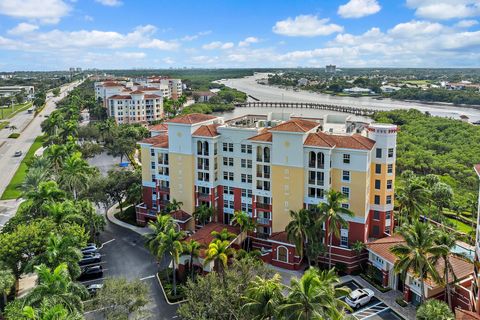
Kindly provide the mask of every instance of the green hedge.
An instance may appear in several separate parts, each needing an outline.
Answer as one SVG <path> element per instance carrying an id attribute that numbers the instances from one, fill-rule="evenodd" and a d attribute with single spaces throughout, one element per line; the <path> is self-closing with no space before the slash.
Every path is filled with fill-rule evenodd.
<path id="1" fill-rule="evenodd" d="M 17 139 L 20 135 L 20 133 L 11 133 L 8 137 L 8 138 Z"/>

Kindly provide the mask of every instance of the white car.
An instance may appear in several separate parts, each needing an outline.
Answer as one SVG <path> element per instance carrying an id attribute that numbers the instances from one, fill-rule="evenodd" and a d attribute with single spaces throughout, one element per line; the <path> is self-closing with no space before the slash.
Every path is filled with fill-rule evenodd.
<path id="1" fill-rule="evenodd" d="M 350 307 L 354 308 L 358 308 L 370 302 L 371 298 L 374 296 L 374 292 L 372 290 L 368 289 L 357 289 L 353 291 L 346 297 L 345 301 Z"/>

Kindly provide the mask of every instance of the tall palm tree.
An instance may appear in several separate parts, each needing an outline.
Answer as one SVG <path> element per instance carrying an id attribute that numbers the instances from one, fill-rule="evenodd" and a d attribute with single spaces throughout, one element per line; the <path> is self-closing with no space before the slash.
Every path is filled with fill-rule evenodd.
<path id="1" fill-rule="evenodd" d="M 43 209 L 45 205 L 64 200 L 65 198 L 65 192 L 60 189 L 55 181 L 46 181 L 39 184 L 37 189 L 28 192 L 24 194 L 24 198 L 30 201 L 30 207 L 29 211 L 35 216 L 40 214 L 44 212 Z"/>
<path id="2" fill-rule="evenodd" d="M 78 264 L 82 257 L 82 253 L 78 248 L 74 247 L 69 239 L 56 234 L 51 233 L 47 240 L 45 251 L 31 259 L 25 269 L 31 271 L 35 270 L 35 266 L 43 264 L 47 267 L 52 269 L 63 263 L 66 265 L 70 276 L 73 279 L 77 278 L 81 272 L 80 268 Z"/>
<path id="3" fill-rule="evenodd" d="M 457 279 L 455 274 L 453 270 L 453 266 L 449 258 L 451 250 L 455 247 L 457 238 L 454 233 L 450 233 L 445 230 L 438 230 L 435 240 L 435 244 L 439 246 L 444 247 L 444 249 L 436 258 L 443 260 L 444 268 L 443 281 L 445 285 L 445 294 L 447 297 L 448 304 L 452 309 L 451 292 L 450 281 L 449 277 L 449 273 L 453 275 L 454 279 L 454 283 Z"/>
<path id="4" fill-rule="evenodd" d="M 217 272 L 221 275 L 223 275 L 223 271 L 227 266 L 229 258 L 233 256 L 235 251 L 234 249 L 230 247 L 230 241 L 215 239 L 210 243 L 206 252 L 206 256 L 204 262 L 205 265 L 213 261 Z"/>
<path id="5" fill-rule="evenodd" d="M 194 268 L 193 261 L 199 257 L 200 249 L 201 246 L 200 243 L 192 239 L 188 242 L 183 243 L 183 252 L 190 255 L 190 259 L 189 263 L 190 267 L 191 279 L 194 280 Z"/>
<path id="6" fill-rule="evenodd" d="M 41 123 L 42 132 L 46 133 L 49 136 L 53 136 L 57 134 L 59 129 L 61 125 L 64 121 L 63 114 L 59 111 L 55 111 L 50 114 L 50 116 Z"/>
<path id="7" fill-rule="evenodd" d="M 89 166 L 87 162 L 81 157 L 81 153 L 77 152 L 66 159 L 61 172 L 59 181 L 62 186 L 73 194 L 73 197 L 76 201 L 78 197 L 78 192 L 87 188 L 89 181 L 93 174 L 93 168 Z"/>
<path id="8" fill-rule="evenodd" d="M 200 205 L 202 206 L 197 207 L 193 214 L 196 219 L 202 226 L 209 222 L 214 215 L 214 211 L 213 207 L 210 207 L 204 204 Z"/>
<path id="9" fill-rule="evenodd" d="M 16 281 L 16 279 L 12 271 L 13 270 L 3 268 L 1 269 L 0 270 L 0 292 L 2 293 L 3 297 L 3 301 L 4 307 L 7 303 L 7 297 L 9 293 L 10 295 L 11 290 L 14 285 Z"/>
<path id="10" fill-rule="evenodd" d="M 82 284 L 74 282 L 69 275 L 67 265 L 64 262 L 56 267 L 53 271 L 45 265 L 36 266 L 35 271 L 38 276 L 38 283 L 25 298 L 25 303 L 30 306 L 39 307 L 43 303 L 48 303 L 51 305 L 55 305 L 59 304 L 63 306 L 71 313 L 83 312 L 82 299 L 88 296 L 86 289 Z"/>
<path id="11" fill-rule="evenodd" d="M 219 231 L 212 231 L 211 234 L 214 238 L 222 241 L 230 241 L 236 238 L 237 236 L 237 235 L 228 231 L 227 228 L 223 228 L 222 231 L 218 232 Z"/>
<path id="12" fill-rule="evenodd" d="M 279 308 L 279 313 L 282 319 L 295 319 L 300 320 L 315 319 L 319 320 L 324 319 L 340 318 L 348 307 L 339 297 L 347 295 L 350 289 L 344 287 L 338 287 L 339 280 L 333 269 L 323 271 L 319 272 L 313 268 L 309 268 L 300 279 L 293 278 L 291 282 L 287 299 L 282 304 Z"/>
<path id="13" fill-rule="evenodd" d="M 303 259 L 305 248 L 308 242 L 308 231 L 307 231 L 310 226 L 310 213 L 307 209 L 303 209 L 296 211 L 290 210 L 290 214 L 291 220 L 286 227 L 287 236 L 288 240 L 293 242 L 299 255 L 301 259 Z"/>
<path id="14" fill-rule="evenodd" d="M 60 172 L 65 160 L 67 156 L 67 153 L 64 145 L 52 144 L 45 151 L 45 155 L 48 160 L 49 160 L 51 168 L 54 174 L 56 175 Z"/>
<path id="15" fill-rule="evenodd" d="M 477 220 L 476 219 L 478 212 L 478 198 L 473 194 L 469 194 L 468 198 L 467 199 L 466 205 L 468 209 L 471 213 L 472 215 L 471 223 L 472 221 L 472 228 L 473 230 L 476 223 Z"/>
<path id="16" fill-rule="evenodd" d="M 329 254 L 329 258 L 328 263 L 330 269 L 331 267 L 332 253 L 332 248 L 333 236 L 340 238 L 340 231 L 341 227 L 348 228 L 348 223 L 343 216 L 354 217 L 354 213 L 346 208 L 342 207 L 342 203 L 346 200 L 346 196 L 342 193 L 331 189 L 327 195 L 327 199 L 326 203 L 320 203 L 319 206 L 320 211 L 325 215 L 322 218 L 326 225 L 327 231 L 327 236 L 329 240 L 328 247 Z"/>
<path id="17" fill-rule="evenodd" d="M 265 279 L 258 276 L 253 280 L 250 283 L 243 297 L 245 303 L 241 309 L 245 311 L 250 315 L 252 320 L 262 320 L 266 319 L 271 320 L 278 314 L 278 307 L 281 303 L 283 299 L 282 291 L 283 287 L 281 282 L 281 278 L 279 274 L 275 274 L 271 279 Z"/>
<path id="18" fill-rule="evenodd" d="M 250 250 L 249 238 L 248 234 L 249 232 L 253 232 L 256 228 L 256 223 L 247 213 L 243 211 L 237 211 L 235 212 L 234 213 L 234 217 L 232 220 L 232 224 L 234 225 L 238 225 L 240 228 L 241 232 L 245 234 L 246 238 L 242 245 L 244 249 L 246 248 L 247 252 L 251 251 Z"/>
<path id="19" fill-rule="evenodd" d="M 430 278 L 440 284 L 441 279 L 435 267 L 436 258 L 448 252 L 448 248 L 444 245 L 439 245 L 435 243 L 435 232 L 429 224 L 416 221 L 414 224 L 400 227 L 398 233 L 404 238 L 405 242 L 393 246 L 390 250 L 397 258 L 394 264 L 394 271 L 401 274 L 405 279 L 407 272 L 411 272 L 414 276 L 420 280 L 421 290 L 421 294 L 422 304 L 425 300 L 424 280 Z"/>
<path id="20" fill-rule="evenodd" d="M 35 190 L 41 182 L 47 181 L 49 178 L 49 172 L 44 168 L 35 168 L 30 167 L 27 172 L 23 181 L 20 188 L 22 192 L 24 194 Z"/>
<path id="21" fill-rule="evenodd" d="M 148 226 L 153 232 L 145 234 L 146 242 L 146 246 L 156 257 L 156 252 L 159 245 L 162 239 L 162 234 L 166 233 L 170 229 L 175 229 L 173 218 L 169 215 L 157 215 L 157 219 L 154 221 L 149 221 Z M 159 259 L 163 258 L 163 256 Z"/>
<path id="22" fill-rule="evenodd" d="M 397 189 L 396 193 L 397 199 L 399 206 L 399 211 L 405 211 L 408 217 L 408 221 L 417 221 L 420 215 L 423 210 L 423 206 L 427 205 L 429 202 L 429 197 L 428 199 L 429 192 L 427 188 L 416 178 L 412 178 L 405 181 L 405 185 Z"/>
<path id="23" fill-rule="evenodd" d="M 78 209 L 76 205 L 72 200 L 66 200 L 62 202 L 56 202 L 47 204 L 44 206 L 44 210 L 47 216 L 51 217 L 57 225 L 67 224 L 72 223 L 83 224 L 85 221 L 84 217 L 80 214 Z"/>

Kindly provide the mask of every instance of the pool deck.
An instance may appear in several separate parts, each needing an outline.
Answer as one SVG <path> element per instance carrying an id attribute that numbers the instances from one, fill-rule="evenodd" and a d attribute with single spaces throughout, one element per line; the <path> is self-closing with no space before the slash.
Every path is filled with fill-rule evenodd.
<path id="1" fill-rule="evenodd" d="M 342 282 L 354 281 L 356 282 L 365 288 L 368 288 L 374 291 L 376 297 L 383 301 L 385 304 L 405 319 L 412 320 L 416 319 L 416 309 L 413 305 L 409 304 L 405 307 L 402 307 L 395 302 L 398 297 L 403 297 L 402 293 L 396 290 L 391 290 L 385 293 L 379 291 L 362 278 L 358 276 L 353 276 L 347 275 L 340 278 Z"/>

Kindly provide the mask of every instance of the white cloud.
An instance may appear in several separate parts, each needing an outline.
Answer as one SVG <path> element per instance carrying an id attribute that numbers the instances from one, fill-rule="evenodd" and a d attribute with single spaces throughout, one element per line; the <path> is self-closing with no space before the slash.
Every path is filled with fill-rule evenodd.
<path id="1" fill-rule="evenodd" d="M 94 0 L 97 2 L 103 5 L 108 6 L 114 7 L 117 6 L 121 6 L 123 3 L 121 1 L 117 0 Z"/>
<path id="2" fill-rule="evenodd" d="M 380 11 L 381 7 L 376 0 L 350 0 L 349 2 L 343 5 L 339 6 L 337 13 L 344 18 L 358 18 L 363 17 L 374 14 Z"/>
<path id="3" fill-rule="evenodd" d="M 478 24 L 478 21 L 476 20 L 461 20 L 455 24 L 456 27 L 463 28 L 468 28 Z"/>
<path id="4" fill-rule="evenodd" d="M 122 58 L 129 59 L 142 59 L 146 57 L 146 54 L 143 52 L 115 52 L 115 55 Z"/>
<path id="5" fill-rule="evenodd" d="M 166 57 L 161 60 L 166 64 L 169 64 L 170 65 L 175 63 L 175 60 L 170 57 Z"/>
<path id="6" fill-rule="evenodd" d="M 32 32 L 38 29 L 39 28 L 37 25 L 26 23 L 19 23 L 17 26 L 7 31 L 9 32 L 6 33 L 13 35 L 19 35 Z"/>
<path id="7" fill-rule="evenodd" d="M 405 37 L 409 38 L 421 35 L 433 35 L 431 36 L 440 35 L 438 34 L 446 28 L 438 23 L 434 23 L 426 21 L 412 21 L 398 24 L 388 31 L 394 35 L 401 37 Z"/>
<path id="8" fill-rule="evenodd" d="M 255 37 L 248 37 L 241 41 L 240 41 L 238 45 L 241 47 L 246 47 L 253 43 L 258 43 L 259 41 L 259 39 Z"/>
<path id="9" fill-rule="evenodd" d="M 176 42 L 172 41 L 166 41 L 158 39 L 153 39 L 145 43 L 142 43 L 138 46 L 141 48 L 151 48 L 161 50 L 173 50 L 178 49 L 180 45 Z"/>
<path id="10" fill-rule="evenodd" d="M 232 48 L 234 47 L 234 43 L 232 42 L 226 42 L 224 43 L 219 41 L 216 41 L 209 43 L 202 46 L 202 48 L 206 50 L 223 49 L 223 50 Z"/>
<path id="11" fill-rule="evenodd" d="M 94 21 L 94 18 L 92 16 L 86 15 L 85 14 L 84 19 L 86 21 L 90 21 L 88 22 Z"/>
<path id="12" fill-rule="evenodd" d="M 209 30 L 207 31 L 205 31 L 199 32 L 193 35 L 187 35 L 181 38 L 180 40 L 183 41 L 192 41 L 198 39 L 200 37 L 205 36 L 211 34 L 211 31 Z"/>
<path id="13" fill-rule="evenodd" d="M 288 18 L 281 21 L 277 21 L 275 25 L 272 29 L 274 33 L 287 36 L 298 36 L 311 37 L 324 35 L 328 35 L 334 33 L 343 31 L 343 27 L 336 24 L 330 23 L 328 18 L 320 19 L 316 16 L 310 15 L 300 15 L 294 18 L 296 19 Z"/>
<path id="14" fill-rule="evenodd" d="M 415 10 L 415 14 L 420 17 L 439 20 L 446 20 L 456 18 L 465 18 L 480 15 L 480 4 L 478 0 L 411 0 L 407 0 L 407 6 Z"/>
<path id="15" fill-rule="evenodd" d="M 68 14 L 71 7 L 61 0 L 41 0 L 43 1 L 36 0 L 2 0 L 0 3 L 0 14 L 10 16 L 16 18 L 37 19 L 43 23 L 58 23 L 60 19 Z"/>

